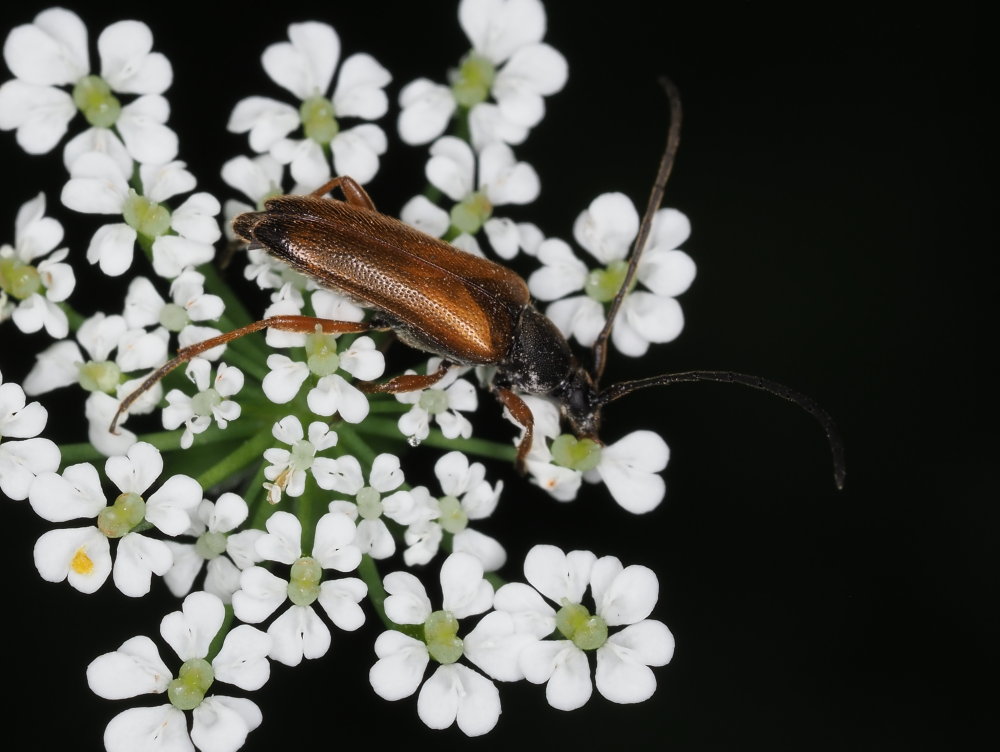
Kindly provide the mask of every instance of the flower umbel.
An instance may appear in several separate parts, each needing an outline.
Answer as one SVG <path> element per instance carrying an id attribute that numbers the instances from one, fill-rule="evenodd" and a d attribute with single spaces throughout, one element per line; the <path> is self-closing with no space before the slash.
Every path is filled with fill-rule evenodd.
<path id="1" fill-rule="evenodd" d="M 654 668 L 670 661 L 674 638 L 652 615 L 659 594 L 657 577 L 646 567 L 535 543 L 544 533 L 536 486 L 560 502 L 599 482 L 600 501 L 636 514 L 652 512 L 664 498 L 668 447 L 652 429 L 598 439 L 599 375 L 563 338 L 591 347 L 623 282 L 640 221 L 631 199 L 614 192 L 597 197 L 572 228 L 576 244 L 597 259 L 592 270 L 534 217 L 543 182 L 521 148 L 569 77 L 565 58 L 545 41 L 548 17 L 540 0 L 459 0 L 456 19 L 468 42 L 440 83 L 424 76 L 392 91 L 393 75 L 370 54 L 355 52 L 327 22 L 298 20 L 260 54 L 262 68 L 287 98 L 236 88 L 227 129 L 246 136 L 252 156 L 221 154 L 223 196 L 198 189 L 211 184 L 193 146 L 202 133 L 175 132 L 169 122 L 173 104 L 191 118 L 189 97 L 167 98 L 174 70 L 143 21 L 119 20 L 98 33 L 92 50 L 85 22 L 72 11 L 55 7 L 8 31 L 2 55 L 12 76 L 0 85 L 0 129 L 31 155 L 60 151 L 61 184 L 29 188 L 0 252 L 0 366 L 20 382 L 0 382 L 0 492 L 53 525 L 35 543 L 32 562 L 42 579 L 94 594 L 110 576 L 129 608 L 142 608 L 159 594 L 180 604 L 159 621 L 159 635 L 180 660 L 165 662 L 152 638 L 115 636 L 86 670 L 91 690 L 109 700 L 161 695 L 110 719 L 103 740 L 111 752 L 234 752 L 264 722 L 264 711 L 244 695 L 269 680 L 271 660 L 288 667 L 319 660 L 376 616 L 369 684 L 385 700 L 416 696 L 416 712 L 426 727 L 482 736 L 500 723 L 502 693 L 509 682 L 545 683 L 548 703 L 561 710 L 581 707 L 596 690 L 614 703 L 640 702 L 654 694 Z M 679 335 L 684 322 L 676 299 L 693 281 L 695 264 L 681 249 L 691 229 L 679 210 L 659 211 L 610 336 L 618 351 L 634 357 Z M 425 147 L 401 210 L 375 210 L 361 187 L 374 179 L 394 148 Z M 479 392 L 497 397 L 521 433 L 521 456 L 508 432 L 496 440 L 482 420 Z M 507 582 L 508 552 L 525 551 L 524 583 Z M 377 125 L 397 101 L 398 136 Z M 535 268 L 525 274 L 487 260 L 486 254 Z M 590 409 L 595 429 L 586 432 L 576 413 Z M 499 474 L 516 458 L 526 477 Z M 351 676 L 336 675 L 337 691 L 351 692 Z M 315 190 L 338 175 L 332 197 Z M 413 45 L 414 71 L 422 66 L 421 45 Z M 594 387 L 577 400 L 579 379 Z M 550 304 L 544 317 L 532 300 Z"/>

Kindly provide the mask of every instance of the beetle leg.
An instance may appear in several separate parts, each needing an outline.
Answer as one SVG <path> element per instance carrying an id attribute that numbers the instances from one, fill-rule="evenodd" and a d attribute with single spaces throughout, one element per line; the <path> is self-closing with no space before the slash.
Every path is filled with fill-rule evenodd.
<path id="1" fill-rule="evenodd" d="M 273 328 L 285 331 L 311 333 L 318 327 L 325 333 L 353 333 L 367 331 L 377 328 L 365 322 L 340 321 L 299 315 L 278 315 L 261 320 L 181 349 L 175 356 L 152 373 L 131 393 L 121 401 L 111 423 L 109 431 L 115 433 L 117 424 L 121 416 L 137 398 L 178 366 L 207 351 L 243 336 L 267 328 Z"/>
<path id="2" fill-rule="evenodd" d="M 515 462 L 517 471 L 522 475 L 525 471 L 525 460 L 533 442 L 533 416 L 527 404 L 516 393 L 504 387 L 496 387 L 495 391 L 499 400 L 507 409 L 516 422 L 524 428 L 524 435 L 519 445 Z"/>
<path id="3" fill-rule="evenodd" d="M 362 392 L 369 393 L 391 393 L 391 394 L 415 391 L 427 388 L 440 381 L 452 366 L 444 360 L 436 371 L 425 375 L 417 374 L 406 374 L 395 377 L 384 383 L 377 383 L 362 382 L 357 385 Z"/>
<path id="4" fill-rule="evenodd" d="M 376 209 L 373 201 L 363 187 L 351 177 L 343 176 L 333 178 L 309 194 L 311 196 L 321 197 L 339 187 L 344 196 L 346 203 L 375 211 Z"/>

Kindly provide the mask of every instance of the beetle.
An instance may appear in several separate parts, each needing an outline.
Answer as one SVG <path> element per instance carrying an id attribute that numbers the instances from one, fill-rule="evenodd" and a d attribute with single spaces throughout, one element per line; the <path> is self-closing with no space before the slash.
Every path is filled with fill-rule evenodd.
<path id="1" fill-rule="evenodd" d="M 743 384 L 794 402 L 814 416 L 825 430 L 833 458 L 835 483 L 842 488 L 845 474 L 842 445 L 832 418 L 811 399 L 769 379 L 726 371 L 686 371 L 619 383 L 602 390 L 599 385 L 607 354 L 607 345 L 616 314 L 633 279 L 676 156 L 680 136 L 681 106 L 676 86 L 664 78 L 671 114 L 667 143 L 629 260 L 625 280 L 611 303 L 604 326 L 593 347 L 593 364 L 589 368 L 581 362 L 555 324 L 533 305 L 526 281 L 508 267 L 468 253 L 380 212 L 362 186 L 348 176 L 336 177 L 309 194 L 280 196 L 267 200 L 263 211 L 242 213 L 233 219 L 234 233 L 323 285 L 344 294 L 372 312 L 368 321 L 350 322 L 295 315 L 273 316 L 181 350 L 121 403 L 111 428 L 136 397 L 174 368 L 201 353 L 264 327 L 306 333 L 321 330 L 326 333 L 391 331 L 406 344 L 442 357 L 441 366 L 433 373 L 400 375 L 383 383 L 361 383 L 364 392 L 404 393 L 432 386 L 454 366 L 492 366 L 495 370 L 489 387 L 524 430 L 515 461 L 521 472 L 533 441 L 533 416 L 518 392 L 552 397 L 575 436 L 598 441 L 603 406 L 638 389 L 687 381 L 711 381 Z M 344 200 L 326 196 L 338 188 Z"/>

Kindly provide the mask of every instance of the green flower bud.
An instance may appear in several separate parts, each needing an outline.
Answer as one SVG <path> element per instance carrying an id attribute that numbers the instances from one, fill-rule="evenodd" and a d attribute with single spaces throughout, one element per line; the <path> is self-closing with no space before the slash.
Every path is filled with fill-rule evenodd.
<path id="1" fill-rule="evenodd" d="M 432 613 L 424 623 L 424 635 L 429 654 L 433 659 L 442 664 L 453 664 L 463 655 L 463 642 L 457 635 L 459 622 L 450 612 L 442 610 Z"/>
<path id="2" fill-rule="evenodd" d="M 460 532 L 466 528 L 468 523 L 468 515 L 461 506 L 460 501 L 454 496 L 449 495 L 439 499 L 440 514 L 439 523 L 444 531 L 454 534 Z"/>
<path id="3" fill-rule="evenodd" d="M 120 101 L 112 94 L 109 84 L 97 75 L 90 75 L 79 80 L 74 87 L 72 96 L 75 104 L 82 113 L 90 125 L 97 127 L 110 128 L 116 123 L 121 111 Z"/>
<path id="4" fill-rule="evenodd" d="M 214 672 L 210 664 L 205 659 L 197 658 L 186 661 L 181 667 L 177 677 L 168 684 L 167 692 L 169 701 L 180 710 L 190 710 L 198 706 L 203 700 L 207 691 L 214 681 Z"/>
<path id="5" fill-rule="evenodd" d="M 459 68 L 451 73 L 452 83 L 452 93 L 457 103 L 463 107 L 470 108 L 486 100 L 489 94 L 496 72 L 495 67 L 491 61 L 474 53 L 470 53 L 461 62 Z"/>
<path id="6" fill-rule="evenodd" d="M 337 353 L 336 337 L 318 332 L 306 335 L 306 346 L 307 362 L 310 372 L 320 377 L 334 373 L 339 367 L 339 357 Z"/>
<path id="7" fill-rule="evenodd" d="M 112 361 L 89 361 L 78 365 L 78 375 L 80 386 L 84 389 L 91 392 L 100 392 L 111 394 L 115 391 L 122 380 L 121 369 Z"/>
<path id="8" fill-rule="evenodd" d="M 377 519 L 381 516 L 383 509 L 379 492 L 370 486 L 366 486 L 357 493 L 356 500 L 359 514 L 362 518 L 371 520 Z"/>
<path id="9" fill-rule="evenodd" d="M 460 202 L 454 205 L 450 212 L 450 218 L 451 224 L 456 230 L 474 235 L 492 215 L 492 205 L 486 196 L 479 192 L 474 192 Z"/>
<path id="10" fill-rule="evenodd" d="M 578 439 L 570 434 L 562 434 L 553 441 L 550 448 L 554 463 L 558 465 L 582 472 L 594 469 L 600 462 L 602 449 L 600 443 L 588 438 Z"/>
<path id="11" fill-rule="evenodd" d="M 610 302 L 616 296 L 626 277 L 628 266 L 628 262 L 624 260 L 617 260 L 610 263 L 606 268 L 592 270 L 589 274 L 584 288 L 587 295 L 598 302 Z"/>
<path id="12" fill-rule="evenodd" d="M 158 237 L 165 234 L 169 230 L 171 217 L 169 210 L 165 207 L 149 198 L 137 194 L 134 189 L 130 189 L 122 210 L 123 217 L 126 223 L 141 235 L 152 238 Z"/>
<path id="13" fill-rule="evenodd" d="M 14 257 L 0 258 L 0 289 L 15 299 L 24 300 L 40 290 L 42 286 L 41 278 L 37 270 L 34 266 L 25 263 Z"/>
<path id="14" fill-rule="evenodd" d="M 432 415 L 437 415 L 444 412 L 448 409 L 448 396 L 442 389 L 427 389 L 422 392 L 417 405 Z"/>
<path id="15" fill-rule="evenodd" d="M 608 634 L 607 625 L 603 618 L 598 615 L 591 615 L 583 605 L 565 602 L 563 606 L 557 613 L 557 628 L 565 637 L 569 639 L 579 648 L 583 650 L 594 650 L 605 644 Z"/>
<path id="16" fill-rule="evenodd" d="M 303 101 L 300 107 L 300 117 L 306 137 L 322 145 L 328 145 L 339 132 L 339 125 L 335 117 L 334 109 L 331 101 L 323 96 L 315 96 Z"/>

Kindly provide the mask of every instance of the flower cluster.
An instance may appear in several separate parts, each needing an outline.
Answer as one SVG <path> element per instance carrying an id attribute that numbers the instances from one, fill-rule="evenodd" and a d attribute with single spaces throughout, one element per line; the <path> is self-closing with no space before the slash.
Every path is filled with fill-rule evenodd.
<path id="1" fill-rule="evenodd" d="M 31 155 L 60 151 L 66 181 L 48 196 L 34 189 L 16 214 L 11 242 L 0 245 L 0 333 L 14 326 L 39 347 L 23 361 L 4 348 L 2 366 L 24 365 L 22 383 L 0 382 L 0 491 L 53 525 L 34 545 L 34 566 L 43 579 L 92 594 L 108 583 L 136 601 L 161 586 L 182 602 L 160 622 L 160 635 L 180 664 L 165 663 L 154 640 L 141 635 L 94 659 L 86 673 L 92 691 L 113 701 L 154 693 L 166 702 L 124 710 L 110 721 L 104 739 L 107 750 L 237 750 L 265 718 L 257 704 L 244 696 L 267 683 L 272 661 L 291 667 L 329 652 L 335 630 L 355 631 L 378 615 L 386 628 L 375 640 L 369 682 L 378 696 L 393 701 L 417 695 L 417 713 L 426 726 L 483 735 L 498 723 L 504 682 L 544 683 L 546 701 L 557 710 L 580 708 L 594 691 L 616 704 L 646 701 L 657 685 L 651 668 L 670 662 L 674 640 L 663 622 L 650 618 L 659 595 L 652 570 L 588 552 L 534 544 L 523 563 L 524 582 L 504 582 L 508 553 L 491 518 L 509 488 L 476 458 L 518 462 L 532 483 L 560 503 L 575 499 L 584 482 L 604 485 L 611 499 L 630 513 L 649 513 L 664 499 L 668 445 L 652 430 L 637 431 L 604 443 L 565 431 L 556 388 L 533 388 L 532 374 L 496 373 L 506 354 L 457 362 L 453 352 L 397 314 L 359 305 L 364 297 L 282 262 L 256 241 L 232 264 L 269 299 L 252 316 L 215 262 L 238 214 L 268 211 L 274 196 L 307 193 L 321 215 L 335 204 L 371 222 L 364 186 L 377 174 L 394 134 L 405 148 L 426 147 L 426 192 L 407 201 L 393 230 L 464 264 L 491 264 L 524 253 L 538 264 L 523 286 L 523 307 L 533 297 L 570 346 L 593 347 L 624 288 L 609 343 L 633 358 L 679 335 L 684 322 L 677 298 L 694 280 L 694 264 L 680 248 L 691 228 L 679 210 L 659 209 L 633 276 L 627 263 L 642 221 L 630 199 L 615 191 L 596 197 L 571 230 L 576 243 L 597 261 L 593 269 L 563 240 L 518 217 L 543 187 L 536 169 L 516 155 L 568 78 L 567 61 L 544 40 L 547 20 L 541 0 L 460 0 L 457 17 L 470 45 L 440 80 L 421 76 L 398 89 L 395 134 L 385 129 L 394 77 L 371 54 L 352 51 L 326 22 L 295 23 L 260 56 L 261 66 L 279 90 L 235 101 L 227 128 L 246 137 L 248 150 L 218 166 L 233 195 L 217 197 L 200 190 L 169 121 L 172 68 L 142 21 L 122 20 L 99 32 L 94 67 L 86 23 L 72 11 L 55 7 L 10 30 L 2 52 L 12 77 L 0 85 L 0 127 Z M 520 434 L 511 444 L 480 437 L 475 421 L 480 392 L 496 394 Z M 79 394 L 80 420 L 60 415 L 60 429 L 77 430 L 69 444 L 46 439 L 49 397 L 69 390 Z M 417 368 L 393 371 L 388 324 L 433 356 Z M 63 223 L 75 213 L 105 215 L 84 248 L 63 247 Z M 105 292 L 76 289 L 81 272 L 115 281 Z M 319 195 L 337 175 L 347 204 Z M 101 305 L 85 316 L 79 302 L 97 296 Z M 425 588 L 436 572 L 440 604 Z"/>

